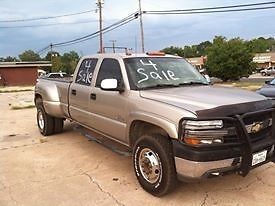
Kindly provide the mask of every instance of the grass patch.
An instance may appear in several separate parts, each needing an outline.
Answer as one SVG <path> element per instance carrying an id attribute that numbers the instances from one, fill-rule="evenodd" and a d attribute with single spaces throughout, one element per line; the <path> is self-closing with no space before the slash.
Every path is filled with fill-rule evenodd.
<path id="1" fill-rule="evenodd" d="M 0 93 L 10 93 L 21 92 L 32 91 L 34 90 L 34 86 L 8 86 L 4 87 L 0 87 Z"/>
<path id="2" fill-rule="evenodd" d="M 0 93 L 13 93 L 20 92 L 33 91 L 33 89 L 16 89 L 12 90 L 0 89 Z"/>
<path id="3" fill-rule="evenodd" d="M 33 108 L 36 106 L 34 105 L 27 105 L 23 106 L 11 106 L 11 110 L 17 110 L 28 109 Z"/>
<path id="4" fill-rule="evenodd" d="M 224 86 L 229 87 L 235 87 L 244 89 L 252 91 L 255 91 L 263 86 L 264 82 L 229 82 L 231 83 L 227 82 L 223 82 L 225 83 L 217 83 L 216 85 Z"/>

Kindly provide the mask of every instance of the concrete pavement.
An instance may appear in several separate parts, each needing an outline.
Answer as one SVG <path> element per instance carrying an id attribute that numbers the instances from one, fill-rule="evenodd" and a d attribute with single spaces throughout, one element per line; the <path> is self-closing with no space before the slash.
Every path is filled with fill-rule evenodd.
<path id="1" fill-rule="evenodd" d="M 33 97 L 31 92 L 21 92 L 19 93 L 8 93 L 0 94 L 0 206 L 7 206 L 19 205 L 36 206 L 62 205 L 66 206 L 87 205 L 159 205 L 192 205 L 196 206 L 217 205 L 275 205 L 275 165 L 270 163 L 254 170 L 245 179 L 237 175 L 232 175 L 199 183 L 180 183 L 175 191 L 165 197 L 159 198 L 154 197 L 144 191 L 139 185 L 134 175 L 131 157 L 122 156 L 99 144 L 86 138 L 74 129 L 74 124 L 66 122 L 64 133 L 48 137 L 44 143 L 40 141 L 42 137 L 38 131 L 35 118 L 36 109 L 11 110 L 9 104 L 23 99 L 30 102 Z"/>

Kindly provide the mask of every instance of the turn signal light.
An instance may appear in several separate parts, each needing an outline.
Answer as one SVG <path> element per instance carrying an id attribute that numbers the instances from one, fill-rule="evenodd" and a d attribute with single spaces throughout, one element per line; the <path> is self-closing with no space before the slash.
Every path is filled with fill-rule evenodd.
<path id="1" fill-rule="evenodd" d="M 193 137 L 185 137 L 184 140 L 185 143 L 192 145 L 199 145 L 200 143 L 200 139 Z"/>
<path id="2" fill-rule="evenodd" d="M 207 138 L 191 137 L 185 137 L 183 138 L 185 143 L 191 145 L 205 145 L 216 144 L 220 144 L 224 142 L 222 141 L 224 141 L 222 137 L 211 137 Z"/>
<path id="3" fill-rule="evenodd" d="M 165 56 L 165 54 L 166 53 L 162 52 L 156 51 L 158 52 L 148 52 L 145 54 L 152 56 Z"/>

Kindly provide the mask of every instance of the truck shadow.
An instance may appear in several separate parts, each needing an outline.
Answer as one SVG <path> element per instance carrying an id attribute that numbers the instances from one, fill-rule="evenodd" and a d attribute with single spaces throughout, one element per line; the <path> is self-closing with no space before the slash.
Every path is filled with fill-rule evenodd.
<path id="1" fill-rule="evenodd" d="M 74 145 L 77 150 L 81 150 L 89 161 L 81 169 L 98 181 L 103 188 L 109 192 L 126 205 L 165 205 L 169 204 L 174 205 L 199 205 L 234 205 L 241 204 L 246 205 L 250 204 L 255 205 L 259 204 L 261 200 L 275 201 L 274 195 L 275 183 L 274 177 L 275 171 L 272 163 L 267 164 L 252 171 L 244 178 L 238 175 L 232 175 L 210 179 L 194 183 L 185 183 L 179 182 L 176 189 L 171 193 L 161 198 L 156 198 L 145 192 L 138 183 L 134 174 L 131 157 L 129 151 L 120 150 L 115 142 L 105 141 L 102 139 L 98 139 L 90 133 L 87 133 L 84 128 L 75 125 L 70 123 L 66 125 L 64 132 L 67 134 L 71 134 L 79 139 L 79 144 Z M 84 162 L 81 156 L 79 162 Z M 67 139 L 72 135 L 65 135 Z M 132 198 L 124 198 L 130 196 Z"/>

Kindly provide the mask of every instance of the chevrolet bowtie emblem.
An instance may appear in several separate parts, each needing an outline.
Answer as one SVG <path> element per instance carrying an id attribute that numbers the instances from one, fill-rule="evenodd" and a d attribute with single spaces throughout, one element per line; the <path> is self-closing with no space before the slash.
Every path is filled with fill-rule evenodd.
<path id="1" fill-rule="evenodd" d="M 256 133 L 260 131 L 263 127 L 263 126 L 262 122 L 254 122 L 252 126 L 251 127 L 251 133 Z"/>

